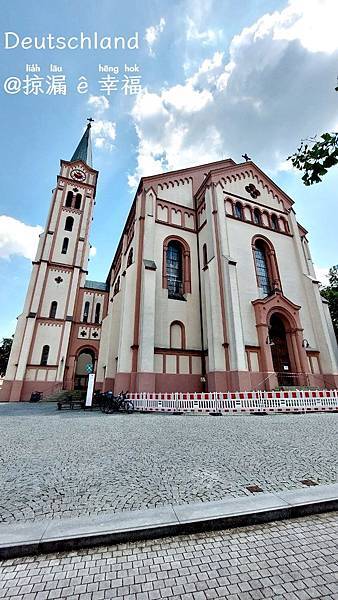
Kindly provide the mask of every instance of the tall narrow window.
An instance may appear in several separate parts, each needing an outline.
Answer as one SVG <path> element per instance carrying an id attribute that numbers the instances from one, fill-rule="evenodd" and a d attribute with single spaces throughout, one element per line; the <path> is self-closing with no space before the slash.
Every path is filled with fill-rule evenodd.
<path id="1" fill-rule="evenodd" d="M 66 198 L 66 201 L 65 206 L 68 207 L 72 207 L 73 196 L 73 192 L 72 191 L 68 191 Z"/>
<path id="2" fill-rule="evenodd" d="M 235 205 L 235 217 L 240 220 L 243 220 L 243 208 L 240 202 L 237 202 Z"/>
<path id="3" fill-rule="evenodd" d="M 56 318 L 57 307 L 57 303 L 58 302 L 54 301 L 51 304 L 50 309 L 49 318 L 54 319 Z"/>
<path id="4" fill-rule="evenodd" d="M 204 243 L 202 248 L 203 260 L 203 268 L 207 267 L 208 262 L 207 249 L 207 245 L 205 244 Z"/>
<path id="5" fill-rule="evenodd" d="M 86 301 L 84 306 L 83 321 L 85 323 L 89 322 L 88 321 L 90 305 L 91 304 L 87 301 Z"/>
<path id="6" fill-rule="evenodd" d="M 77 193 L 75 199 L 75 209 L 79 209 L 81 208 L 81 204 L 82 196 L 80 193 Z"/>
<path id="7" fill-rule="evenodd" d="M 260 225 L 262 224 L 261 215 L 260 210 L 257 208 L 255 208 L 253 214 L 253 219 L 255 224 Z"/>
<path id="8" fill-rule="evenodd" d="M 120 277 L 118 277 L 114 286 L 113 295 L 116 295 L 120 290 Z"/>
<path id="9" fill-rule="evenodd" d="M 74 218 L 70 216 L 69 215 L 66 219 L 65 226 L 65 230 L 71 232 L 73 228 L 74 220 Z"/>
<path id="10" fill-rule="evenodd" d="M 40 365 L 42 366 L 46 366 L 48 362 L 49 352 L 50 348 L 49 345 L 44 345 L 42 350 L 41 357 Z"/>
<path id="11" fill-rule="evenodd" d="M 267 255 L 266 250 L 266 246 L 262 240 L 256 240 L 254 248 L 254 252 L 256 267 L 257 276 L 258 282 L 258 286 L 261 290 L 265 296 L 270 295 L 272 289 L 269 271 Z"/>
<path id="12" fill-rule="evenodd" d="M 182 298 L 183 294 L 183 279 L 182 256 L 182 249 L 179 243 L 175 241 L 171 241 L 168 245 L 166 257 L 167 282 L 168 284 L 168 297 L 176 299 Z"/>
<path id="13" fill-rule="evenodd" d="M 98 324 L 100 323 L 100 313 L 101 307 L 100 303 L 97 303 L 95 309 L 95 323 Z"/>
<path id="14" fill-rule="evenodd" d="M 128 267 L 132 264 L 133 260 L 133 248 L 131 248 L 128 255 L 127 263 L 127 267 Z"/>
<path id="15" fill-rule="evenodd" d="M 273 230 L 278 231 L 279 229 L 279 225 L 277 216 L 274 213 L 271 217 L 271 226 Z"/>
<path id="16" fill-rule="evenodd" d="M 67 254 L 68 247 L 69 243 L 69 238 L 64 238 L 61 252 L 63 254 Z"/>

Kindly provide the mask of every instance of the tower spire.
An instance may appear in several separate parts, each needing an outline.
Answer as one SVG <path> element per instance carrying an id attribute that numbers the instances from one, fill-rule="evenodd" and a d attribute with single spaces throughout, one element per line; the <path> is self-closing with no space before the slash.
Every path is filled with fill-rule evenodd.
<path id="1" fill-rule="evenodd" d="M 87 118 L 88 123 L 86 129 L 70 161 L 81 160 L 89 166 L 92 166 L 92 156 L 91 133 L 91 123 L 95 120 L 91 118 Z"/>

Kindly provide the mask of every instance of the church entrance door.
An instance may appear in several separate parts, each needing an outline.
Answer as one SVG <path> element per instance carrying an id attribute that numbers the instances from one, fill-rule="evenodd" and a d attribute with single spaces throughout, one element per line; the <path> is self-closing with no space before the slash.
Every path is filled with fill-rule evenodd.
<path id="1" fill-rule="evenodd" d="M 88 378 L 89 374 L 94 372 L 95 355 L 92 350 L 88 349 L 83 349 L 79 354 L 77 360 L 75 374 L 74 385 L 74 389 L 79 390 L 85 390 L 87 387 Z"/>
<path id="2" fill-rule="evenodd" d="M 292 365 L 289 352 L 287 334 L 284 323 L 280 316 L 277 314 L 272 314 L 270 321 L 269 333 L 270 345 L 274 370 L 277 375 L 279 386 L 292 386 L 297 384 L 295 373 L 292 373 Z"/>

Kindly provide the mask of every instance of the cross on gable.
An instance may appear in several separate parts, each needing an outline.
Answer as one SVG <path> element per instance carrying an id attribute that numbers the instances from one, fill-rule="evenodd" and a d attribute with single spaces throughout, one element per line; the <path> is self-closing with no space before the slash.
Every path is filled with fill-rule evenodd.
<path id="1" fill-rule="evenodd" d="M 87 118 L 87 120 L 90 124 L 95 121 L 94 120 L 93 118 L 92 118 Z"/>

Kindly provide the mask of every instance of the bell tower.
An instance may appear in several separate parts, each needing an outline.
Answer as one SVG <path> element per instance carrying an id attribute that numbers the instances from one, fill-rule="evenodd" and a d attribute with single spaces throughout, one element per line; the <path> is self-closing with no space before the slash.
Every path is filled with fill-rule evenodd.
<path id="1" fill-rule="evenodd" d="M 87 127 L 70 161 L 61 160 L 57 184 L 53 192 L 50 208 L 45 229 L 41 235 L 22 314 L 19 316 L 8 366 L 0 397 L 2 401 L 16 401 L 29 399 L 32 392 L 37 391 L 50 394 L 62 389 L 65 365 L 75 307 L 79 289 L 85 283 L 90 245 L 88 240 L 95 198 L 98 172 L 92 168 L 91 127 L 92 119 L 88 119 Z"/>

